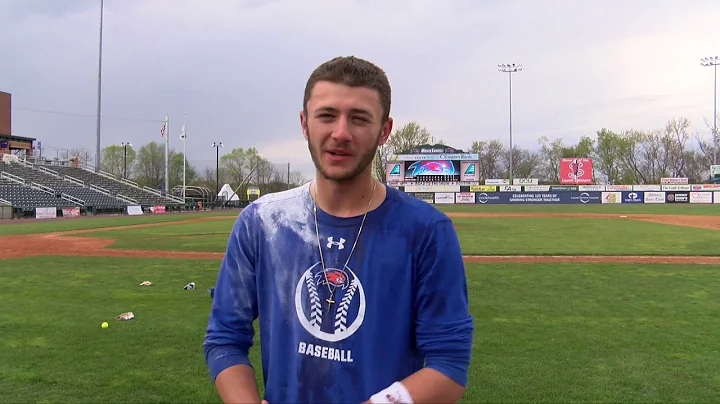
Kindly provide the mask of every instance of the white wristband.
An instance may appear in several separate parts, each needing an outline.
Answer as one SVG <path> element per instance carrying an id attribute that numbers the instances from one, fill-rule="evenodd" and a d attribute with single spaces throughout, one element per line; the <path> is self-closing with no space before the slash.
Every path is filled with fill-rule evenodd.
<path id="1" fill-rule="evenodd" d="M 384 403 L 401 404 L 413 404 L 413 400 L 405 386 L 400 382 L 396 382 L 385 389 L 375 394 L 370 398 L 370 402 L 376 404 Z"/>

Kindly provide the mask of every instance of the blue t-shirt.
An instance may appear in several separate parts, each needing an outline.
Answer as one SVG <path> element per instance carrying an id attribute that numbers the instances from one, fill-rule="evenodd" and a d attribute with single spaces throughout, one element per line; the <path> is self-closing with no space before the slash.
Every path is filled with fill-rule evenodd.
<path id="1" fill-rule="evenodd" d="M 317 208 L 319 244 L 313 217 L 313 204 L 307 184 L 295 189 L 263 196 L 241 211 L 233 227 L 218 275 L 204 343 L 205 358 L 212 378 L 230 365 L 249 364 L 248 353 L 254 336 L 253 320 L 258 318 L 265 392 L 264 397 L 270 404 L 291 403 L 359 403 L 396 381 L 400 381 L 425 366 L 439 371 L 461 385 L 465 386 L 471 353 L 473 322 L 469 312 L 464 266 L 457 235 L 449 218 L 429 204 L 390 187 L 382 204 L 368 214 L 350 262 L 345 266 L 363 217 L 341 218 L 332 216 Z M 329 308 L 330 290 L 334 290 Z M 325 272 L 320 258 L 321 248 Z"/>

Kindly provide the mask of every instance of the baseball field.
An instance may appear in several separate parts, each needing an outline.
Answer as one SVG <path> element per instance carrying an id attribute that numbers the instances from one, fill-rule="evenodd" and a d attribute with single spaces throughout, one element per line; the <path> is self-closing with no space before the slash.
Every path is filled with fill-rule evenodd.
<path id="1" fill-rule="evenodd" d="M 442 206 L 455 224 L 466 260 L 470 305 L 476 328 L 469 382 L 463 402 L 713 402 L 720 394 L 720 209 L 713 205 L 621 205 L 479 206 Z M 219 402 L 206 370 L 201 347 L 211 300 L 209 295 L 237 210 L 213 213 L 0 222 L 0 402 L 76 403 L 85 402 L 177 402 L 198 403 Z M 133 320 L 117 321 L 113 318 L 123 312 L 134 312 Z M 258 346 L 251 352 L 253 363 L 259 364 Z M 188 282 L 195 282 L 195 290 L 182 289 Z"/>

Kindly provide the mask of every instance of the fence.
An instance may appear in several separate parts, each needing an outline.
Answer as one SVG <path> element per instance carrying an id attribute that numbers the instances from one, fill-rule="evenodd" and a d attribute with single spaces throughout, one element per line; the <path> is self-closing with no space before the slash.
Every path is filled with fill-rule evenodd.
<path id="1" fill-rule="evenodd" d="M 516 185 L 494 186 L 483 185 L 473 186 L 445 185 L 419 185 L 400 187 L 398 189 L 426 202 L 434 204 L 497 204 L 514 205 L 557 204 L 659 204 L 667 203 L 720 204 L 720 184 L 699 184 L 697 185 L 606 185 L 570 186 L 542 186 L 538 185 L 524 186 Z"/>

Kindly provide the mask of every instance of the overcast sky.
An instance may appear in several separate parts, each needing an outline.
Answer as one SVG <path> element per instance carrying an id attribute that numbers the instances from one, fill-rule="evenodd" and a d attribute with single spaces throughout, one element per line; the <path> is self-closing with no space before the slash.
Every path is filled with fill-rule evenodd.
<path id="1" fill-rule="evenodd" d="M 171 147 L 180 150 L 179 129 L 187 112 L 188 160 L 201 165 L 214 165 L 213 141 L 223 141 L 227 151 L 234 147 L 256 147 L 272 162 L 291 165 L 309 174 L 313 169 L 297 120 L 306 78 L 319 63 L 338 55 L 354 55 L 369 59 L 387 70 L 393 90 L 393 114 L 397 126 L 414 119 L 452 146 L 465 149 L 475 140 L 497 138 L 508 142 L 508 79 L 496 70 L 499 63 L 521 63 L 525 70 L 513 76 L 513 117 L 515 142 L 535 149 L 539 135 L 571 141 L 605 127 L 615 130 L 660 128 L 672 117 L 688 116 L 697 131 L 710 136 L 702 119 L 712 117 L 713 69 L 700 67 L 700 57 L 720 55 L 720 1 L 710 0 L 308 0 L 105 0 L 103 48 L 102 146 L 128 141 L 136 145 L 161 140 L 159 132 L 164 114 L 169 113 Z M 95 151 L 99 0 L 0 0 L 0 91 L 13 93 L 13 133 L 42 140 L 47 154 L 55 155 L 54 148 L 84 147 Z"/>

